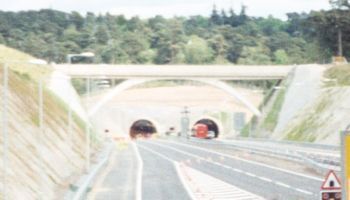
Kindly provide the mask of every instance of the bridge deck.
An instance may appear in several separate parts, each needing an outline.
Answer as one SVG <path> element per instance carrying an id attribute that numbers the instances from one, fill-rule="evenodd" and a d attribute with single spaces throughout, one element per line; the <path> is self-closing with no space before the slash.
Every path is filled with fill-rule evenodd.
<path id="1" fill-rule="evenodd" d="M 209 79 L 232 80 L 261 80 L 284 79 L 293 68 L 293 66 L 249 66 L 227 65 L 116 65 L 94 64 L 61 64 L 59 65 L 53 65 L 54 69 L 72 77 L 79 78 L 84 78 L 88 77 L 95 78 L 115 78 L 122 79 L 145 78 L 168 79 Z"/>

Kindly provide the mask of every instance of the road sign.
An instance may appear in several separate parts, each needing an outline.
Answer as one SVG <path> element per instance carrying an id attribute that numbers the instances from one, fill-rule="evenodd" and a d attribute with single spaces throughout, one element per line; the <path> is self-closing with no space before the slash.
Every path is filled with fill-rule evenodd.
<path id="1" fill-rule="evenodd" d="M 332 169 L 327 175 L 321 187 L 321 192 L 320 199 L 323 200 L 340 200 L 342 199 L 341 188 L 341 183 L 339 179 Z"/>

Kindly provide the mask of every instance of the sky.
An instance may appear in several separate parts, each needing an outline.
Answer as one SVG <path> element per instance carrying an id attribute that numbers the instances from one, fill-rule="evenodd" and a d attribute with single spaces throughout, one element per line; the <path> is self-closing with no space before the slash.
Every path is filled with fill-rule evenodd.
<path id="1" fill-rule="evenodd" d="M 103 14 L 107 12 L 111 14 L 123 14 L 128 17 L 131 17 L 136 15 L 142 18 L 148 18 L 157 15 L 161 15 L 165 17 L 182 16 L 189 16 L 198 15 L 209 16 L 213 6 L 215 4 L 219 10 L 223 9 L 228 10 L 231 6 L 238 14 L 242 5 L 247 6 L 247 13 L 251 16 L 260 16 L 265 17 L 269 15 L 286 20 L 286 13 L 291 12 L 307 12 L 314 10 L 328 9 L 330 8 L 328 0 L 9 0 L 0 0 L 1 10 L 6 11 L 33 10 L 38 10 L 44 8 L 50 8 L 66 12 L 77 11 L 83 14 L 89 11 L 98 14 Z"/>

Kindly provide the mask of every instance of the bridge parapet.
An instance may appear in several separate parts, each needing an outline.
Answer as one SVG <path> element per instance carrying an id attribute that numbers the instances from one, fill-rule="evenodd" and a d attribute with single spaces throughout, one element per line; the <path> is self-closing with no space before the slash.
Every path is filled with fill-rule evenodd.
<path id="1" fill-rule="evenodd" d="M 59 65 L 53 65 L 54 69 L 74 78 L 84 78 L 88 77 L 93 78 L 110 78 L 123 79 L 146 78 L 169 79 L 199 79 L 234 80 L 269 80 L 284 79 L 293 68 L 293 66 L 250 66 L 228 65 L 116 65 L 94 64 L 61 64 Z"/>

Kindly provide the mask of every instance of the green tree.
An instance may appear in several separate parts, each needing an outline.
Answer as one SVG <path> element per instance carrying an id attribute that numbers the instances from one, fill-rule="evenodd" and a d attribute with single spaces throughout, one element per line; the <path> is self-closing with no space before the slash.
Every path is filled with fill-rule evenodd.
<path id="1" fill-rule="evenodd" d="M 226 58 L 228 46 L 227 42 L 224 37 L 220 34 L 216 34 L 218 35 L 214 35 L 208 42 L 209 42 L 209 46 L 213 49 L 213 55 L 215 58 L 215 63 L 221 64 L 226 63 L 228 62 Z"/>
<path id="2" fill-rule="evenodd" d="M 216 25 L 221 25 L 223 24 L 223 20 L 221 16 L 218 13 L 218 9 L 217 11 L 216 5 L 213 5 L 213 8 L 212 13 L 210 17 L 210 20 L 211 24 Z"/>
<path id="3" fill-rule="evenodd" d="M 141 35 L 137 33 L 130 33 L 130 32 L 125 34 L 121 43 L 121 47 L 127 54 L 129 58 L 131 63 L 142 63 L 143 61 L 143 59 L 139 56 L 141 56 L 140 53 L 148 49 L 149 49 L 149 44 L 147 40 Z"/>
<path id="4" fill-rule="evenodd" d="M 121 47 L 121 42 L 119 41 L 113 41 L 115 40 L 108 42 L 107 48 L 102 48 L 102 51 L 100 52 L 101 60 L 103 63 L 122 64 L 127 64 L 131 62 L 128 55 Z"/>
<path id="5" fill-rule="evenodd" d="M 285 50 L 281 49 L 280 49 L 274 52 L 274 54 L 273 59 L 274 57 L 274 63 L 277 64 L 289 64 L 289 58 Z"/>
<path id="6" fill-rule="evenodd" d="M 213 54 L 212 50 L 207 43 L 206 40 L 203 39 L 197 36 L 191 36 L 189 41 L 188 42 L 185 47 L 185 54 L 186 62 L 190 64 L 196 64 L 211 63 L 213 60 Z"/>
<path id="7" fill-rule="evenodd" d="M 95 34 L 96 41 L 98 44 L 105 45 L 107 44 L 110 38 L 109 30 L 108 29 L 106 25 L 103 24 L 98 26 Z"/>
<path id="8" fill-rule="evenodd" d="M 79 30 L 83 27 L 84 23 L 84 19 L 78 12 L 74 11 L 73 11 L 70 16 L 71 20 L 71 21 L 77 29 L 78 30 Z"/>
<path id="9" fill-rule="evenodd" d="M 254 64 L 263 65 L 269 64 L 271 63 L 271 59 L 269 55 L 268 49 L 262 46 L 258 46 L 252 47 L 245 46 L 243 49 L 243 50 L 239 59 L 238 60 L 238 64 L 251 65 L 256 65 Z"/>

